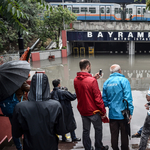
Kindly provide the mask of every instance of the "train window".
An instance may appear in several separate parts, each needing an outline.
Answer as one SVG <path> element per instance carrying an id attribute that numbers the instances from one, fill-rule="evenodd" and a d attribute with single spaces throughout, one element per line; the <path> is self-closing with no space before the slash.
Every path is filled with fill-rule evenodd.
<path id="1" fill-rule="evenodd" d="M 121 13 L 121 8 L 119 8 L 119 13 Z"/>
<path id="2" fill-rule="evenodd" d="M 104 7 L 101 7 L 100 9 L 100 13 L 103 14 L 104 14 Z"/>
<path id="3" fill-rule="evenodd" d="M 147 9 L 143 8 L 143 14 L 147 11 L 145 10 Z"/>
<path id="4" fill-rule="evenodd" d="M 106 11 L 107 14 L 110 13 L 110 8 L 108 7 L 107 6 Z"/>
<path id="5" fill-rule="evenodd" d="M 81 12 L 87 12 L 87 7 L 81 7 Z"/>
<path id="6" fill-rule="evenodd" d="M 138 8 L 137 10 L 137 14 L 141 14 L 141 8 Z"/>
<path id="7" fill-rule="evenodd" d="M 79 13 L 79 7 L 73 7 L 72 10 L 73 13 Z"/>
<path id="8" fill-rule="evenodd" d="M 129 8 L 129 14 L 132 14 L 132 8 Z"/>
<path id="9" fill-rule="evenodd" d="M 126 14 L 128 14 L 128 8 L 126 8 Z"/>
<path id="10" fill-rule="evenodd" d="M 71 11 L 71 7 L 68 7 L 68 10 Z"/>
<path id="11" fill-rule="evenodd" d="M 115 8 L 115 14 L 118 14 L 118 8 Z"/>
<path id="12" fill-rule="evenodd" d="M 96 13 L 96 8 L 94 7 L 90 7 L 89 10 L 90 13 Z"/>

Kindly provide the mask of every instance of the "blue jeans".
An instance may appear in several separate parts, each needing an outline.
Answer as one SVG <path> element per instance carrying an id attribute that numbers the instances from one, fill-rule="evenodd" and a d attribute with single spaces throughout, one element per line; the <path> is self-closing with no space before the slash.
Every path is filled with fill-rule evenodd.
<path id="1" fill-rule="evenodd" d="M 77 139 L 76 138 L 75 131 L 71 131 L 73 132 L 70 132 L 71 138 L 73 140 Z M 65 141 L 67 140 L 65 135 L 62 135 L 62 140 Z"/>
<path id="2" fill-rule="evenodd" d="M 141 135 L 143 127 L 143 125 L 137 133 Z"/>

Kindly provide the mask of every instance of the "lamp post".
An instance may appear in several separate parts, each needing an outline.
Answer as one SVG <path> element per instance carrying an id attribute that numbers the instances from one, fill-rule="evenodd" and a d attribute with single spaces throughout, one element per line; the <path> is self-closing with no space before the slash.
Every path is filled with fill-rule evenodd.
<path id="1" fill-rule="evenodd" d="M 18 33 L 18 40 L 19 52 L 20 58 L 24 52 L 24 49 L 23 38 L 19 30 Z M 18 19 L 19 21 L 20 23 L 20 19 Z"/>
<path id="2" fill-rule="evenodd" d="M 19 48 L 19 52 L 20 58 L 24 52 L 24 47 L 22 34 L 21 36 L 20 32 L 19 30 L 18 35 L 18 42 Z"/>

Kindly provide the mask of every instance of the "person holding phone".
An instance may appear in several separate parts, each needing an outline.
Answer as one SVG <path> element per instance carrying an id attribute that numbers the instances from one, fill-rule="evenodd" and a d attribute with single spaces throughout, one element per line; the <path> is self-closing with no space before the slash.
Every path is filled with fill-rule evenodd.
<path id="1" fill-rule="evenodd" d="M 77 73 L 77 75 L 75 79 L 74 80 L 74 87 L 76 92 L 78 103 L 78 104 L 77 108 L 81 115 L 83 126 L 83 143 L 85 150 L 92 150 L 94 149 L 92 146 L 90 136 L 90 132 L 91 122 L 93 125 L 95 130 L 95 150 L 108 150 L 109 147 L 107 146 L 103 146 L 102 139 L 102 122 L 101 117 L 98 113 L 94 114 L 93 113 L 94 111 L 99 110 L 104 114 L 103 117 L 104 119 L 106 116 L 106 112 L 103 100 L 101 94 L 100 89 L 99 91 L 98 83 L 96 79 L 100 78 L 100 77 L 99 73 L 95 74 L 94 78 L 91 74 L 91 65 L 90 61 L 86 59 L 82 59 L 79 63 L 79 64 L 81 71 Z"/>

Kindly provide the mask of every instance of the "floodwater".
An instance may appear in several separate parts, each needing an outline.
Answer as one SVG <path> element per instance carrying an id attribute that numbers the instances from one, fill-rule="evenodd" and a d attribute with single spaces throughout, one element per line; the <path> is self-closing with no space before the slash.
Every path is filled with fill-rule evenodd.
<path id="1" fill-rule="evenodd" d="M 51 83 L 53 79 L 58 79 L 58 77 L 61 81 L 61 85 L 66 87 L 68 88 L 70 92 L 74 93 L 75 91 L 74 90 L 73 81 L 75 77 L 77 72 L 80 71 L 79 68 L 79 61 L 84 58 L 89 59 L 92 65 L 92 69 L 91 71 L 93 75 L 99 71 L 99 69 L 103 69 L 103 73 L 102 78 L 98 79 L 99 89 L 102 91 L 103 84 L 105 81 L 109 76 L 109 67 L 113 64 L 118 64 L 121 66 L 122 72 L 125 76 L 130 82 L 132 91 L 134 110 L 131 123 L 131 135 L 137 132 L 143 124 L 147 113 L 147 111 L 144 106 L 147 102 L 145 97 L 150 85 L 150 55 L 138 55 L 134 56 L 124 55 L 102 55 L 78 56 L 74 56 L 72 55 L 66 58 L 57 58 L 53 60 L 47 60 L 36 62 L 32 62 L 33 71 L 34 70 L 44 70 L 48 77 L 51 89 L 53 88 Z M 76 107 L 77 105 L 77 101 L 75 100 L 72 104 L 75 117 L 77 124 L 76 134 L 77 136 L 82 138 L 82 123 L 80 115 Z M 108 145 L 111 146 L 110 141 L 110 137 L 109 124 L 103 124 L 103 141 L 104 145 Z M 133 149 L 138 149 L 138 145 L 140 140 L 139 138 L 135 138 L 130 140 L 130 150 Z M 94 131 L 92 126 L 91 133 L 91 138 L 94 146 Z M 75 149 L 79 149 L 83 148 L 81 141 L 80 144 L 76 144 Z M 148 149 L 150 148 L 150 144 L 148 144 Z M 72 149 L 74 145 L 71 146 L 70 149 Z M 107 111 L 108 113 L 108 108 Z"/>

